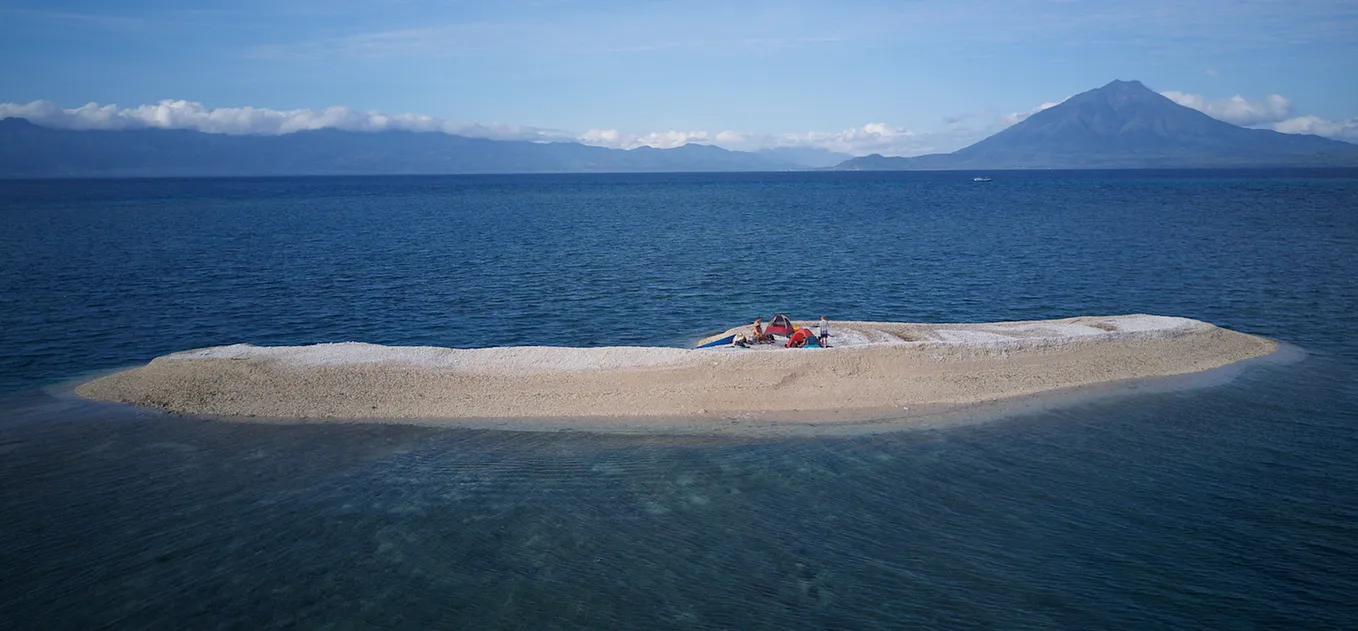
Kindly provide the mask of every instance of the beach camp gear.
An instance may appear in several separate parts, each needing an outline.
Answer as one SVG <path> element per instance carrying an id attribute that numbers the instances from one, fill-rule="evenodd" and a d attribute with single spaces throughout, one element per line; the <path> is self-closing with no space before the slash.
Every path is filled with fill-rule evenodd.
<path id="1" fill-rule="evenodd" d="M 793 333 L 786 344 L 786 348 L 799 348 L 815 339 L 813 331 L 808 328 L 797 328 Z"/>
<path id="2" fill-rule="evenodd" d="M 764 332 L 776 335 L 789 336 L 793 334 L 794 328 L 787 316 L 780 314 L 776 314 Z"/>
<path id="3" fill-rule="evenodd" d="M 731 345 L 735 340 L 735 336 L 734 334 L 713 341 L 705 344 L 700 345 L 696 348 L 710 348 Z"/>

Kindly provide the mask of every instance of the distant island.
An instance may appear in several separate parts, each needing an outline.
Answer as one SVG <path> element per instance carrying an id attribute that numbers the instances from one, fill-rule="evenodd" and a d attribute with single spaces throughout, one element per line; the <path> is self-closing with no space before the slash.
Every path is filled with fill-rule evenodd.
<path id="1" fill-rule="evenodd" d="M 836 170 L 949 170 L 1303 167 L 1358 166 L 1358 145 L 1314 136 L 1245 128 L 1233 125 L 1176 103 L 1136 81 L 1114 81 L 1100 88 L 1081 93 L 968 147 L 946 154 L 933 154 L 907 158 L 873 155 L 851 159 L 832 168 Z"/>
<path id="2" fill-rule="evenodd" d="M 807 170 L 815 168 L 862 171 L 905 170 L 1082 169 L 1358 166 L 1358 145 L 1319 137 L 1237 127 L 1178 104 L 1134 81 L 1114 81 L 1103 87 L 1082 93 L 966 148 L 950 153 L 905 158 L 874 155 L 841 160 L 847 156 L 816 148 L 783 147 L 754 152 L 733 151 L 710 145 L 690 144 L 675 148 L 612 149 L 569 142 L 502 141 L 458 136 L 439 132 L 310 130 L 275 136 L 220 134 L 168 129 L 74 130 L 43 127 L 19 118 L 0 119 L 0 178 L 234 176 L 637 172 L 723 172 Z"/>

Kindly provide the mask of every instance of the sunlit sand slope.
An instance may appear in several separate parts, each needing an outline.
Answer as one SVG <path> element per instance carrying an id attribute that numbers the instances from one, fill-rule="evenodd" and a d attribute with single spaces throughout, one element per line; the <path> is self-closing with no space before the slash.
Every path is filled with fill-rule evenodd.
<path id="1" fill-rule="evenodd" d="M 1142 315 L 976 324 L 921 324 L 873 322 L 832 322 L 831 349 L 733 348 L 706 350 L 642 347 L 571 348 L 533 347 L 458 349 L 341 343 L 299 347 L 222 346 L 170 354 L 141 367 L 99 378 L 76 389 L 81 396 L 187 413 L 271 419 L 415 419 L 453 423 L 468 419 L 590 419 L 594 429 L 614 418 L 631 430 L 644 429 L 647 419 L 709 419 L 741 414 L 786 415 L 790 423 L 825 421 L 814 412 L 834 413 L 832 418 L 873 417 L 894 409 L 895 416 L 910 417 L 910 409 L 932 410 L 1111 382 L 1200 372 L 1274 352 L 1277 343 L 1191 319 Z"/>

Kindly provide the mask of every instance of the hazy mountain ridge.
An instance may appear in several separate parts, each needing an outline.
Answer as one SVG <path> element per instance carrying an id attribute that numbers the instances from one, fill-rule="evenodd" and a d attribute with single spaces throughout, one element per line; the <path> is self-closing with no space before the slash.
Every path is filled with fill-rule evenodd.
<path id="1" fill-rule="evenodd" d="M 896 170 L 1277 167 L 1358 166 L 1358 145 L 1325 138 L 1238 127 L 1180 105 L 1134 81 L 1114 81 L 1100 88 L 1082 93 L 972 145 L 952 153 L 903 158 L 874 155 L 844 160 L 847 156 L 819 148 L 786 146 L 747 153 L 694 143 L 671 149 L 613 149 L 570 142 L 541 143 L 473 138 L 434 132 L 394 131 L 367 132 L 324 129 L 280 135 L 232 135 L 155 128 L 126 130 L 72 130 L 43 127 L 19 118 L 0 119 L 0 177 L 330 175 L 617 172 L 690 172 L 779 171 L 827 168 L 838 170 Z"/>
<path id="2" fill-rule="evenodd" d="M 381 132 L 355 132 L 325 129 L 274 136 L 243 136 L 160 129 L 78 131 L 40 127 L 22 119 L 0 119 L 0 177 L 313 175 L 608 172 L 723 171 L 782 171 L 808 168 L 792 161 L 705 145 L 687 145 L 671 149 L 643 148 L 623 150 L 568 143 L 540 143 L 469 138 L 434 132 L 385 131 Z"/>
<path id="3" fill-rule="evenodd" d="M 834 168 L 840 170 L 1087 168 L 1148 168 L 1314 166 L 1358 166 L 1358 145 L 1320 137 L 1244 128 L 1217 120 L 1198 111 L 1180 105 L 1134 81 L 1114 81 L 1104 86 L 1075 96 L 1058 105 L 1036 113 L 1025 120 L 972 145 L 948 154 L 934 154 L 908 158 L 884 157 L 876 154 L 848 160 Z"/>

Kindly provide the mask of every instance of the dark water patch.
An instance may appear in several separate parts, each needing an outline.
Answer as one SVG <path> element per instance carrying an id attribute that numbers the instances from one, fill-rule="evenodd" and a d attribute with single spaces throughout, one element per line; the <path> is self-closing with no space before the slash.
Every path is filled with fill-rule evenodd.
<path id="1" fill-rule="evenodd" d="M 1307 361 L 1294 370 L 1251 370 L 1226 386 L 1094 402 L 990 424 L 840 439 L 630 436 L 498 432 L 375 425 L 253 425 L 87 410 L 57 422 L 6 425 L 0 548 L 9 570 L 0 611 L 23 626 L 279 626 L 620 628 L 873 628 L 885 626 L 1045 628 L 1242 628 L 1260 626 L 1340 628 L 1357 613 L 1346 596 L 1358 588 L 1354 448 L 1358 448 L 1358 422 L 1338 426 L 1325 403 L 1281 402 L 1279 395 L 1335 367 Z"/>

